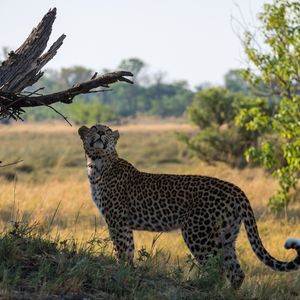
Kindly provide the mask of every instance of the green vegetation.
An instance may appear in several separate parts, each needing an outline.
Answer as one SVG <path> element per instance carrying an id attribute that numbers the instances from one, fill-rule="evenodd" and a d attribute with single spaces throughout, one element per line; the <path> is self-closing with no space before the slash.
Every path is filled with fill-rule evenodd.
<path id="1" fill-rule="evenodd" d="M 83 99 L 77 99 L 73 105 L 68 106 L 67 111 L 68 114 L 76 124 L 92 124 L 111 121 L 117 119 L 116 113 L 113 109 L 112 106 L 106 105 L 98 101 L 96 97 L 89 100 L 88 102 Z"/>
<path id="2" fill-rule="evenodd" d="M 250 110 L 258 105 L 263 106 L 265 114 L 270 114 L 271 110 L 266 107 L 264 100 L 246 96 L 240 93 L 235 93 L 225 88 L 210 88 L 198 92 L 194 97 L 192 104 L 188 108 L 188 116 L 192 123 L 198 126 L 199 130 L 197 134 L 191 136 L 185 135 L 180 135 L 180 139 L 184 141 L 187 145 L 197 156 L 206 161 L 212 163 L 219 161 L 224 162 L 233 167 L 245 167 L 247 163 L 244 153 L 252 144 L 256 145 L 261 134 L 259 131 L 247 131 L 245 128 L 238 126 L 237 121 L 241 110 Z"/>
<path id="3" fill-rule="evenodd" d="M 75 239 L 61 240 L 59 238 L 51 239 L 43 229 L 36 225 L 30 225 L 20 222 L 15 222 L 12 227 L 2 234 L 0 238 L 0 276 L 1 296 L 15 299 L 34 298 L 52 299 L 66 296 L 70 299 L 88 299 L 92 298 L 103 299 L 199 299 L 205 297 L 217 299 L 238 299 L 238 295 L 232 291 L 223 287 L 221 279 L 218 273 L 218 264 L 216 260 L 211 260 L 208 267 L 201 270 L 196 267 L 190 258 L 191 267 L 186 270 L 180 265 L 168 265 L 170 256 L 161 250 L 154 250 L 155 238 L 152 244 L 152 248 L 148 251 L 144 248 L 139 250 L 137 260 L 137 269 L 116 262 L 109 249 L 110 243 L 109 239 L 104 239 L 93 236 L 85 243 L 81 243 Z"/>
<path id="4" fill-rule="evenodd" d="M 275 108 L 275 112 L 271 115 L 266 114 L 258 104 L 253 108 L 242 111 L 239 120 L 249 132 L 256 132 L 267 131 L 272 135 L 261 136 L 261 142 L 257 145 L 253 145 L 246 153 L 247 157 L 262 164 L 266 168 L 272 171 L 273 176 L 279 179 L 279 190 L 270 200 L 269 204 L 272 209 L 277 211 L 287 206 L 291 200 L 298 198 L 292 196 L 291 191 L 296 189 L 300 171 L 300 99 L 299 95 L 300 77 L 299 61 L 300 51 L 300 5 L 299 1 L 275 0 L 273 4 L 265 4 L 264 9 L 259 18 L 261 25 L 259 34 L 263 44 L 257 47 L 258 32 L 246 32 L 245 41 L 245 51 L 251 64 L 249 69 L 245 70 L 245 78 L 255 87 L 263 87 L 267 93 L 277 95 L 279 102 Z"/>

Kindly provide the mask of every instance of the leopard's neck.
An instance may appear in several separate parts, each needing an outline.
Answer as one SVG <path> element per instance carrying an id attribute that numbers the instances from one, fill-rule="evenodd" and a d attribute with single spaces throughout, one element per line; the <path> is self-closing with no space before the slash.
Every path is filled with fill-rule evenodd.
<path id="1" fill-rule="evenodd" d="M 115 155 L 109 155 L 98 157 L 93 157 L 93 158 L 86 155 L 86 163 L 88 176 L 90 180 L 91 181 L 92 181 L 97 178 L 104 176 L 106 172 L 107 171 L 111 168 L 114 163 L 119 159 L 117 155 L 113 154 Z"/>

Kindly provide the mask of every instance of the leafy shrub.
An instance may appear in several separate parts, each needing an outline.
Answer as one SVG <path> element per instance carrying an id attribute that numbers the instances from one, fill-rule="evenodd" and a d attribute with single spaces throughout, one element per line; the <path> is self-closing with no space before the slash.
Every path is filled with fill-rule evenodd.
<path id="1" fill-rule="evenodd" d="M 191 105 L 189 106 L 187 111 L 190 119 L 193 123 L 199 127 L 197 134 L 192 136 L 180 135 L 180 139 L 184 141 L 193 152 L 200 158 L 209 162 L 222 161 L 234 167 L 244 167 L 247 162 L 244 156 L 244 152 L 248 149 L 250 145 L 256 144 L 261 133 L 257 131 L 255 132 L 248 131 L 238 125 L 236 118 L 246 117 L 238 113 L 242 110 L 251 109 L 258 101 L 263 106 L 267 114 L 269 111 L 266 103 L 263 99 L 255 100 L 239 93 L 233 93 L 225 88 L 210 88 L 201 91 L 196 94 Z"/>

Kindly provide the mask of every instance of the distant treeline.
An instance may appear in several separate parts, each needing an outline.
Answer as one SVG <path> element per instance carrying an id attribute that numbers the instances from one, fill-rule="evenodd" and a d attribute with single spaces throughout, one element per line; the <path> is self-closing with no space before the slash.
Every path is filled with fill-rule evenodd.
<path id="1" fill-rule="evenodd" d="M 208 84 L 199 85 L 196 90 L 192 90 L 186 81 L 176 81 L 171 83 L 167 83 L 162 72 L 150 75 L 147 71 L 147 65 L 141 60 L 137 58 L 132 58 L 121 61 L 117 69 L 128 70 L 134 73 L 134 85 L 119 83 L 112 86 L 112 90 L 94 94 L 83 95 L 74 99 L 74 104 L 68 105 L 59 104 L 54 107 L 75 122 L 82 123 L 87 123 L 102 122 L 116 120 L 126 117 L 133 117 L 138 114 L 155 115 L 162 117 L 178 117 L 183 115 L 188 107 L 191 103 L 196 93 L 208 87 Z M 95 71 L 81 66 L 68 67 L 60 70 L 46 70 L 44 75 L 37 85 L 32 88 L 34 90 L 44 86 L 43 93 L 50 93 L 67 88 L 77 83 L 91 78 Z M 230 91 L 247 93 L 247 86 L 237 71 L 232 70 L 225 75 L 225 85 Z M 48 108 L 36 108 L 34 109 L 28 109 L 28 114 L 24 115 L 28 120 L 43 120 L 57 118 L 61 117 L 52 110 Z M 103 72 L 110 72 L 106 68 Z"/>
<path id="2" fill-rule="evenodd" d="M 74 103 L 70 105 L 57 105 L 54 107 L 77 123 L 90 123 L 104 121 L 115 120 L 121 118 L 135 116 L 140 113 L 154 115 L 158 115 L 162 117 L 173 116 L 181 116 L 184 112 L 186 108 L 191 102 L 193 97 L 193 93 L 189 88 L 187 82 L 184 81 L 169 83 L 164 82 L 164 77 L 162 73 L 151 75 L 147 73 L 147 67 L 145 63 L 139 59 L 135 58 L 124 60 L 119 64 L 118 69 L 131 71 L 134 75 L 134 85 L 119 83 L 112 85 L 111 90 L 100 93 L 83 95 L 74 99 Z M 95 71 L 81 66 L 76 66 L 68 68 L 63 68 L 59 71 L 55 70 L 46 70 L 44 75 L 37 85 L 33 86 L 33 90 L 44 87 L 43 93 L 49 93 L 68 88 L 79 82 L 81 82 L 91 78 Z M 42 120 L 52 118 L 61 118 L 56 113 L 48 108 L 35 109 L 28 110 L 27 119 Z M 106 68 L 103 73 L 111 71 Z"/>

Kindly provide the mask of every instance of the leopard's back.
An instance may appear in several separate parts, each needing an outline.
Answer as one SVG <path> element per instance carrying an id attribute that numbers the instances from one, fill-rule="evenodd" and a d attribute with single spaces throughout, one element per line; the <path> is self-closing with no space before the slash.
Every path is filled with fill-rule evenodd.
<path id="1" fill-rule="evenodd" d="M 237 209 L 239 189 L 233 185 L 211 177 L 191 175 L 182 175 L 152 174 L 135 171 L 127 182 L 126 188 L 128 200 L 128 210 L 131 226 L 135 229 L 157 231 L 167 231 L 180 228 L 185 220 L 196 211 L 199 216 L 203 221 L 207 218 L 214 218 L 213 216 L 218 209 L 219 213 L 218 216 L 224 219 L 235 209 Z M 234 189 L 233 194 L 237 195 L 236 204 L 229 194 L 231 189 Z M 226 183 L 226 189 L 221 188 Z"/>

